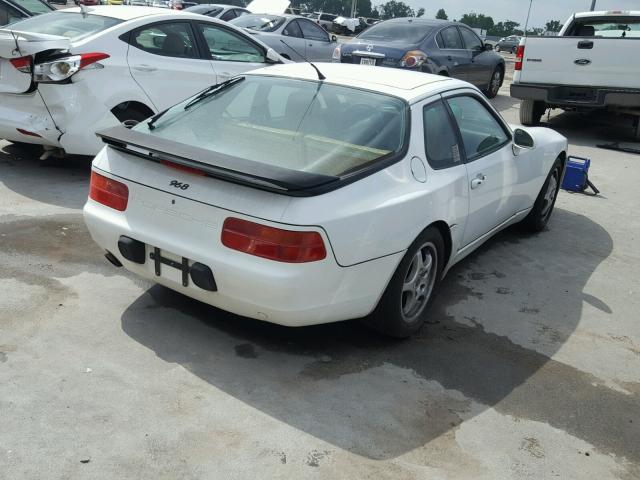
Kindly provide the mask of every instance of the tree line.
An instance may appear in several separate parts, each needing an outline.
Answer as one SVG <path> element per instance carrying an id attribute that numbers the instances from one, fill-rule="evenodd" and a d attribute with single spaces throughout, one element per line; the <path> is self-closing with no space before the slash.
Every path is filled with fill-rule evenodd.
<path id="1" fill-rule="evenodd" d="M 425 15 L 425 8 L 415 10 L 401 0 L 389 0 L 385 3 L 374 6 L 370 0 L 357 0 L 357 16 L 385 19 L 404 17 L 421 17 Z M 512 35 L 521 35 L 525 33 L 518 22 L 511 20 L 502 21 L 495 23 L 492 17 L 475 13 L 466 13 L 459 19 L 453 19 L 471 27 L 485 30 L 487 35 L 501 37 Z M 291 6 L 301 8 L 306 11 L 323 12 L 348 16 L 351 11 L 352 0 L 292 0 Z M 558 32 L 562 25 L 560 21 L 552 20 L 546 23 L 545 28 L 529 28 L 526 33 L 530 35 L 542 35 L 545 31 Z M 440 7 L 434 18 L 448 20 L 449 18 L 445 10 Z"/>

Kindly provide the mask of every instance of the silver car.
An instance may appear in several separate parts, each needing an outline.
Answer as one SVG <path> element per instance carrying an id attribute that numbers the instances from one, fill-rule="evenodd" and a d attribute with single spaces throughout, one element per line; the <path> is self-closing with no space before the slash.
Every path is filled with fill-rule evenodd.
<path id="1" fill-rule="evenodd" d="M 231 5 L 217 4 L 197 4 L 184 9 L 184 11 L 196 13 L 225 21 L 229 21 L 243 15 L 250 14 L 251 12 L 244 8 Z M 186 2 L 183 2 L 184 5 Z"/>
<path id="2" fill-rule="evenodd" d="M 296 61 L 302 61 L 331 62 L 334 50 L 337 45 L 337 39 L 313 21 L 301 16 L 291 15 L 250 14 L 233 19 L 228 23 L 244 28 L 250 33 L 255 35 L 263 42 L 274 49 L 278 53 L 285 58 Z"/>

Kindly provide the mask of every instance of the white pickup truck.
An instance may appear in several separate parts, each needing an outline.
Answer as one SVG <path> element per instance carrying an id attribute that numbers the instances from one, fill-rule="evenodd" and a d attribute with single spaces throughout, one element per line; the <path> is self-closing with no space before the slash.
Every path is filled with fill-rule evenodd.
<path id="1" fill-rule="evenodd" d="M 557 37 L 523 37 L 517 51 L 514 80 L 511 86 L 511 96 L 521 99 L 520 120 L 523 125 L 537 125 L 548 107 L 574 111 L 604 109 L 634 116 L 634 138 L 640 140 L 640 11 L 598 11 L 573 14 L 567 21 Z"/>

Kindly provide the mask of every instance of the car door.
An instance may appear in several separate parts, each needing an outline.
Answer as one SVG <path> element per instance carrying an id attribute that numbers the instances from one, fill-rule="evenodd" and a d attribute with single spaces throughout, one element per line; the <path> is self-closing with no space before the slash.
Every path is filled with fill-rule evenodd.
<path id="1" fill-rule="evenodd" d="M 202 22 L 196 22 L 197 34 L 200 35 L 207 50 L 206 54 L 210 59 L 212 67 L 216 74 L 217 82 L 222 82 L 241 73 L 266 66 L 266 52 L 265 48 L 229 28 L 217 24 Z"/>
<path id="2" fill-rule="evenodd" d="M 430 195 L 430 204 L 427 208 L 445 213 L 445 219 L 452 227 L 451 232 L 453 245 L 457 247 L 461 246 L 469 207 L 469 185 L 467 179 L 467 169 L 463 160 L 457 128 L 444 101 L 439 97 L 426 100 L 421 106 L 421 112 L 415 112 L 422 116 L 424 149 L 425 156 L 431 171 L 427 175 L 428 181 L 424 183 L 429 187 Z M 416 174 L 412 161 L 412 172 L 415 178 Z M 414 114 L 412 121 L 419 123 Z M 420 165 L 416 164 L 418 170 Z"/>
<path id="3" fill-rule="evenodd" d="M 287 44 L 281 44 L 280 48 L 275 49 L 282 53 L 292 60 L 297 61 L 303 61 L 306 56 L 306 42 L 303 36 L 303 34 L 298 21 L 294 19 L 285 26 L 282 31 L 282 36 L 287 37 L 283 39 Z"/>
<path id="4" fill-rule="evenodd" d="M 306 19 L 298 19 L 297 21 L 302 31 L 303 36 L 306 43 L 306 55 L 308 60 L 318 62 L 327 61 L 331 61 L 334 46 L 333 46 L 329 35 L 323 28 L 311 21 Z"/>
<path id="5" fill-rule="evenodd" d="M 216 83 L 217 79 L 209 59 L 200 54 L 191 23 L 187 21 L 170 21 L 146 25 L 130 32 L 127 60 L 132 76 L 152 101 L 158 110 L 163 110 Z"/>
<path id="6" fill-rule="evenodd" d="M 470 81 L 470 66 L 471 59 L 469 54 L 465 48 L 462 39 L 458 30 L 454 25 L 443 29 L 437 34 L 437 42 L 440 49 L 439 61 L 446 66 L 450 76 L 466 81 Z"/>
<path id="7" fill-rule="evenodd" d="M 487 57 L 492 54 L 484 50 L 484 46 L 482 40 L 470 29 L 465 27 L 459 26 L 459 28 L 470 62 L 468 69 L 469 73 L 469 82 L 481 88 L 486 88 L 493 72 L 493 65 Z"/>
<path id="8" fill-rule="evenodd" d="M 462 245 L 469 245 L 509 219 L 516 213 L 518 197 L 520 193 L 518 187 L 519 178 L 517 160 L 511 147 L 511 132 L 491 106 L 476 91 L 468 90 L 463 93 L 451 92 L 443 95 L 458 128 L 465 161 L 469 186 L 469 217 L 466 223 Z"/>

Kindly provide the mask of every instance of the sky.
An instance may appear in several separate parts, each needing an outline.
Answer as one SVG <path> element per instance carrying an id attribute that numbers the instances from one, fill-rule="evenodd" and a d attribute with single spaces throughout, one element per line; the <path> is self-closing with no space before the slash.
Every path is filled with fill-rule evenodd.
<path id="1" fill-rule="evenodd" d="M 514 20 L 524 27 L 530 0 L 405 0 L 413 9 L 425 8 L 425 17 L 434 17 L 439 8 L 444 8 L 450 20 L 458 19 L 465 13 L 473 12 L 490 16 L 497 22 L 507 20 Z M 533 4 L 529 23 L 529 27 L 543 27 L 548 20 L 558 20 L 563 24 L 572 13 L 580 11 L 589 11 L 591 4 L 591 0 L 533 0 Z M 596 10 L 640 10 L 640 0 L 597 0 Z M 375 0 L 371 3 L 376 4 Z"/>

